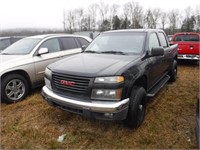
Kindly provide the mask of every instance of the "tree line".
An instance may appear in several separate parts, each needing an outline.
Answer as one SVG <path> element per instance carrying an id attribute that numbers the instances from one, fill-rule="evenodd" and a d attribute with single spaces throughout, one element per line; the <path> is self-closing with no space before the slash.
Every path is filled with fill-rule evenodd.
<path id="1" fill-rule="evenodd" d="M 63 10 L 63 19 L 62 21 L 63 25 L 63 29 L 56 30 L 46 29 L 39 29 L 41 30 L 33 29 L 17 29 L 0 31 L 0 36 L 6 36 L 19 35 L 28 36 L 40 34 L 55 33 L 71 33 L 85 31 L 101 31 L 99 32 L 110 30 L 126 29 L 147 28 L 153 28 L 151 29 L 158 28 L 163 29 L 168 35 L 173 34 L 177 32 L 200 32 L 200 4 L 193 8 L 187 7 L 182 11 L 176 9 L 172 9 L 168 11 L 164 11 L 159 8 L 151 8 L 145 9 L 141 6 L 139 2 L 130 1 L 121 6 L 117 4 L 110 5 L 102 1 L 98 2 L 100 3 L 95 3 L 91 4 L 88 8 L 77 8 L 73 9 Z"/>
<path id="2" fill-rule="evenodd" d="M 98 2 L 100 3 L 95 3 L 90 5 L 87 9 L 82 8 L 78 8 L 67 10 L 63 10 L 63 26 L 64 32 L 70 33 L 84 31 L 102 31 L 124 29 L 149 28 L 159 28 L 164 30 L 168 34 L 173 34 L 176 32 L 200 32 L 200 5 L 196 6 L 196 8 L 187 7 L 182 12 L 177 9 L 173 9 L 168 11 L 164 11 L 159 8 L 150 8 L 145 10 L 138 2 L 131 1 L 126 3 L 121 7 L 117 4 L 110 5 L 102 1 Z"/>

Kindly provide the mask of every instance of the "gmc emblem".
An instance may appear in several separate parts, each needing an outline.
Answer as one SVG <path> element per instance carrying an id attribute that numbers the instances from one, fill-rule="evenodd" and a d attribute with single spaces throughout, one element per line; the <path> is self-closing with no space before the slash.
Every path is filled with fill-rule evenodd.
<path id="1" fill-rule="evenodd" d="M 75 82 L 68 81 L 64 80 L 60 80 L 60 84 L 67 86 L 74 86 L 75 84 Z"/>

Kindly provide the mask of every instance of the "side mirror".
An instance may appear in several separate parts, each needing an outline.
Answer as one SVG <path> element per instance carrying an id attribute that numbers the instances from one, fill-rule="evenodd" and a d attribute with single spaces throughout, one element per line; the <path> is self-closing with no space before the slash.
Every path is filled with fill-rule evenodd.
<path id="1" fill-rule="evenodd" d="M 49 48 L 40 48 L 38 52 L 38 56 L 43 55 L 41 54 L 45 54 L 49 52 L 48 49 Z"/>
<path id="2" fill-rule="evenodd" d="M 82 52 L 86 49 L 87 46 L 86 45 L 83 45 L 81 46 Z"/>
<path id="3" fill-rule="evenodd" d="M 164 54 L 164 48 L 160 47 L 156 47 L 158 48 L 152 48 L 151 52 L 151 56 L 163 56 Z"/>

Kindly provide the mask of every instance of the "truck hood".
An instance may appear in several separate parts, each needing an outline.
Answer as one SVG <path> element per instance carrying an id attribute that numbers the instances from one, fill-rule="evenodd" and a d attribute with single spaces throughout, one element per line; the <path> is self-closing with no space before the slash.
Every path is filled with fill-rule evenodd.
<path id="1" fill-rule="evenodd" d="M 87 76 L 91 77 L 100 76 L 104 76 L 117 75 L 117 72 L 122 68 L 131 62 L 139 58 L 139 55 L 123 55 L 103 54 L 94 54 L 83 53 L 75 55 L 74 56 L 63 59 L 57 62 L 50 65 L 49 67 L 53 72 L 57 72 L 67 74 L 82 76 Z"/>

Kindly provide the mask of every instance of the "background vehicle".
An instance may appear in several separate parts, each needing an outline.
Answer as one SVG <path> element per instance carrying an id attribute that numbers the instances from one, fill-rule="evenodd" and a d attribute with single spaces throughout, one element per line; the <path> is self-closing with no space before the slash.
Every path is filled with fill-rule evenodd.
<path id="1" fill-rule="evenodd" d="M 200 54 L 200 34 L 198 33 L 189 32 L 185 32 L 183 33 L 178 33 L 174 34 L 173 38 L 172 39 L 171 44 L 178 44 L 178 59 L 183 59 L 194 60 L 198 61 L 200 57 L 199 58 Z"/>
<path id="2" fill-rule="evenodd" d="M 142 124 L 146 111 L 147 97 L 153 97 L 164 85 L 168 80 L 175 81 L 177 74 L 177 45 L 169 46 L 165 33 L 161 30 L 145 29 L 147 30 L 121 30 L 105 32 L 95 38 L 83 53 L 62 60 L 52 64 L 47 67 L 45 73 L 45 85 L 42 90 L 42 94 L 45 100 L 51 105 L 65 110 L 71 112 L 98 119 L 109 120 L 124 120 L 125 125 L 131 128 L 137 128 Z"/>
<path id="3" fill-rule="evenodd" d="M 4 50 L 6 48 L 17 41 L 25 37 L 21 36 L 14 36 L 12 37 L 0 37 L 0 51 Z"/>
<path id="4" fill-rule="evenodd" d="M 168 41 L 171 42 L 173 35 L 168 35 L 167 38 L 168 36 Z"/>
<path id="5" fill-rule="evenodd" d="M 94 31 L 96 32 L 90 31 L 83 31 L 81 32 L 75 32 L 72 34 L 78 35 L 87 36 L 91 38 L 92 39 L 96 38 L 100 33 L 101 32 Z"/>
<path id="6" fill-rule="evenodd" d="M 0 55 L 1 61 L 0 75 L 1 79 L 1 98 L 4 102 L 8 103 L 12 103 L 17 102 L 21 100 L 26 97 L 30 89 L 38 86 L 42 86 L 44 83 L 44 72 L 47 65 L 61 59 L 66 56 L 79 53 L 82 51 L 81 46 L 88 45 L 91 40 L 90 38 L 76 35 L 39 35 L 36 36 L 25 38 L 15 43 L 4 50 Z"/>

